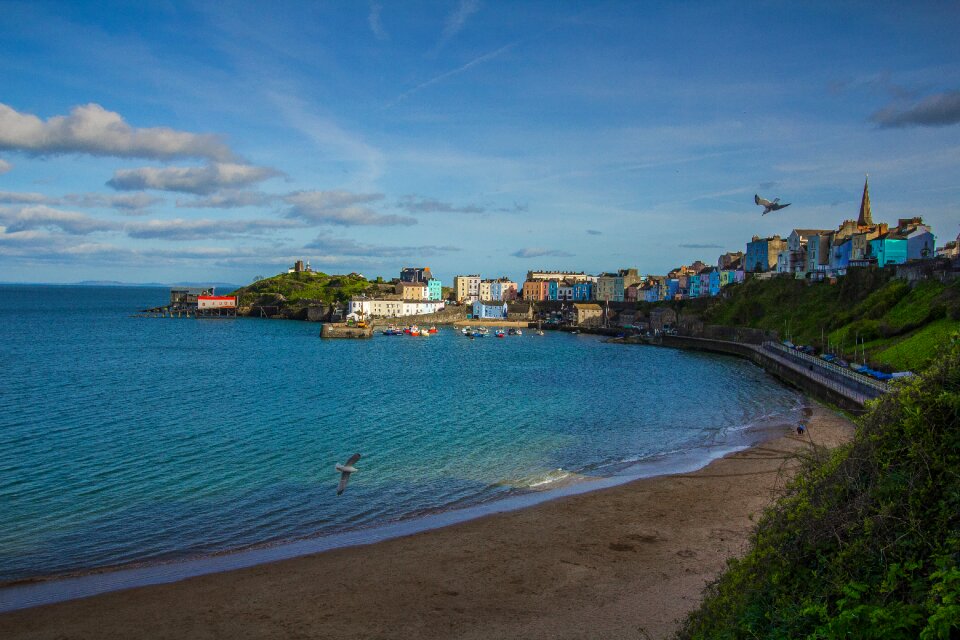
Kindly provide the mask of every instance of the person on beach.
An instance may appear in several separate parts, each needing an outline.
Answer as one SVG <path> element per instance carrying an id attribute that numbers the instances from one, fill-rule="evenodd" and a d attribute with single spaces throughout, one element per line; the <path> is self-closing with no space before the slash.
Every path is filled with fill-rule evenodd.
<path id="1" fill-rule="evenodd" d="M 799 423 L 797 427 L 797 434 L 802 436 L 805 432 L 805 426 L 803 423 Z"/>

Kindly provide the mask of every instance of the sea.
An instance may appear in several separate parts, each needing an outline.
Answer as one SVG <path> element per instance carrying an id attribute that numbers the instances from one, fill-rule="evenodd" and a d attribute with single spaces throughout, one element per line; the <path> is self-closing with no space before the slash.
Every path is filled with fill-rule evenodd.
<path id="1" fill-rule="evenodd" d="M 555 332 L 470 340 L 449 326 L 428 338 L 376 335 L 371 340 L 323 340 L 315 323 L 250 318 L 202 319 L 137 317 L 138 311 L 167 303 L 170 292 L 165 288 L 32 285 L 2 285 L 0 299 L 0 585 L 103 572 L 107 568 L 166 566 L 320 539 L 325 549 L 369 531 L 368 540 L 410 530 L 410 523 L 442 523 L 490 511 L 490 505 L 523 505 L 571 492 L 699 466 L 796 421 L 805 399 L 746 361 L 724 356 L 606 343 L 602 337 Z M 344 494 L 338 497 L 336 464 L 358 452 L 362 456 Z"/>

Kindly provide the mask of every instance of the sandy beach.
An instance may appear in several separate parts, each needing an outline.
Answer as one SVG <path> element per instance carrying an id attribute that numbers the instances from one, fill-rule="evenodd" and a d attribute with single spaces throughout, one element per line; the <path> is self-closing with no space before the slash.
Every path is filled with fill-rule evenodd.
<path id="1" fill-rule="evenodd" d="M 497 514 L 456 525 L 362 547 L 347 548 L 251 568 L 114 593 L 0 615 L 0 638 L 17 638 L 667 638 L 676 627 L 676 621 L 697 605 L 703 586 L 723 568 L 726 560 L 743 552 L 755 516 L 775 497 L 797 465 L 796 453 L 811 452 L 811 444 L 834 446 L 852 438 L 853 424 L 820 405 L 811 405 L 807 434 L 798 437 L 787 424 L 761 444 L 719 460 L 694 473 L 643 479 L 609 489 L 556 499 L 524 510 Z"/>

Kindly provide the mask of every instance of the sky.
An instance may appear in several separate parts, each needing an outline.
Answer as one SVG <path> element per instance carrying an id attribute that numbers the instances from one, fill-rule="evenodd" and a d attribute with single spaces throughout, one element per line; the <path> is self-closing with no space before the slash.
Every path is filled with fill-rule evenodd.
<path id="1" fill-rule="evenodd" d="M 522 279 L 527 270 L 607 271 L 631 267 L 653 274 L 743 248 L 753 235 L 789 234 L 793 228 L 832 228 L 857 215 L 867 173 L 875 222 L 922 215 L 942 244 L 960 232 L 960 9 L 957 3 L 811 2 L 497 2 L 474 0 L 387 2 L 15 2 L 0 0 L 0 282 L 247 282 L 279 273 L 301 258 L 320 271 L 396 277 L 401 266 L 429 266 L 447 285 L 457 273 Z M 753 194 L 792 204 L 763 217 Z"/>

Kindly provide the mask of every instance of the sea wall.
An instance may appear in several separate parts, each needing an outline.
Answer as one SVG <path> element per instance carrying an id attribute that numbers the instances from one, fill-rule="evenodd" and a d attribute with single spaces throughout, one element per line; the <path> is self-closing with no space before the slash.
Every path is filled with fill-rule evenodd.
<path id="1" fill-rule="evenodd" d="M 819 400 L 856 414 L 863 413 L 865 403 L 876 395 L 864 393 L 846 384 L 839 382 L 802 365 L 768 352 L 755 345 L 719 340 L 683 336 L 663 335 L 660 340 L 660 345 L 668 347 L 727 354 L 748 359 L 782 381 Z"/>

